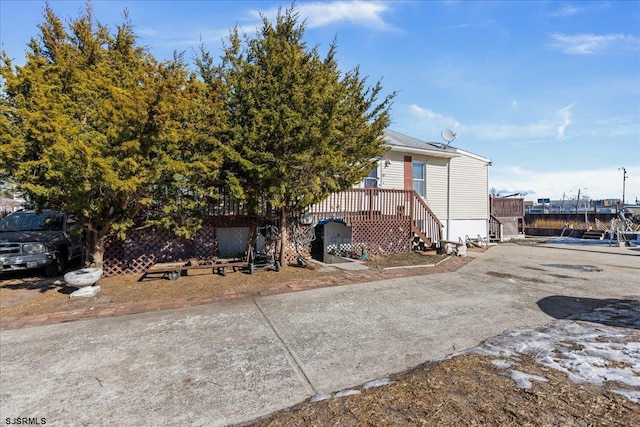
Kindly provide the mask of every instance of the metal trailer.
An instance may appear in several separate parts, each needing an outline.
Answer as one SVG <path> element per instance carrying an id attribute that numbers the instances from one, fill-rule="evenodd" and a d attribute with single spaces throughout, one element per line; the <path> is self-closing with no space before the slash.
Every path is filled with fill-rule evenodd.
<path id="1" fill-rule="evenodd" d="M 275 253 L 275 245 L 278 235 L 278 231 L 276 227 L 270 223 L 266 223 L 262 226 L 254 229 L 253 237 L 251 239 L 244 257 L 226 258 L 222 258 L 211 261 L 198 261 L 159 263 L 154 264 L 148 268 L 137 281 L 142 281 L 150 276 L 158 276 L 163 279 L 176 280 L 183 275 L 187 275 L 189 270 L 205 270 L 210 269 L 211 273 L 225 276 L 230 269 L 234 272 L 240 270 L 244 270 L 251 274 L 259 269 L 267 269 L 278 272 L 280 269 L 280 263 L 276 260 Z M 264 247 L 258 244 L 258 240 L 261 236 L 264 240 Z"/>
<path id="2" fill-rule="evenodd" d="M 191 262 L 180 262 L 158 263 L 154 264 L 146 270 L 144 274 L 137 281 L 142 281 L 150 276 L 159 275 L 159 278 L 172 280 L 176 280 L 183 275 L 187 275 L 189 270 L 211 270 L 212 274 L 226 275 L 229 269 L 236 271 L 247 267 L 247 263 L 241 260 L 225 259 L 219 259 L 214 261 L 195 264 Z"/>

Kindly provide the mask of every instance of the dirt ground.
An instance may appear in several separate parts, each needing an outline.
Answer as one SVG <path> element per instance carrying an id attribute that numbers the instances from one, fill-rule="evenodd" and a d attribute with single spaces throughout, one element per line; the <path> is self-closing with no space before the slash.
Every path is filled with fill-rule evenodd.
<path id="1" fill-rule="evenodd" d="M 378 278 L 376 273 L 387 267 L 417 265 L 433 265 L 442 261 L 447 257 L 432 252 L 427 254 L 417 253 L 372 257 L 365 262 L 371 267 L 371 273 L 363 275 L 361 280 L 342 270 L 325 271 L 317 264 L 309 263 L 307 267 L 283 266 L 279 272 L 262 269 L 248 275 L 246 271 L 229 272 L 226 276 L 212 273 L 210 269 L 190 270 L 187 275 L 174 280 L 168 280 L 157 275 L 149 276 L 140 281 L 142 275 L 126 275 L 104 278 L 97 284 L 102 288 L 95 298 L 69 298 L 69 294 L 77 289 L 66 284 L 62 277 L 48 278 L 24 272 L 0 275 L 0 316 L 19 316 L 70 311 L 100 305 L 132 303 L 146 301 L 166 301 L 207 296 L 218 296 L 217 300 L 223 300 L 227 297 L 232 298 L 294 291 L 306 288 L 353 283 Z M 429 267 L 429 274 L 456 269 L 471 259 L 451 258 L 439 266 Z"/>
<path id="2" fill-rule="evenodd" d="M 312 403 L 308 401 L 245 425 L 260 426 L 438 426 L 471 425 L 510 426 L 623 426 L 640 425 L 640 406 L 611 391 L 616 383 L 597 386 L 572 383 L 564 373 L 544 368 L 525 355 L 517 366 L 519 371 L 548 378 L 548 382 L 534 382 L 530 389 L 518 388 L 513 380 L 491 363 L 492 357 L 473 355 L 462 355 L 443 361 L 424 364 L 406 372 L 396 374 L 388 378 L 388 384 L 369 388 L 357 387 L 346 397 L 334 397 Z M 203 271 L 172 281 L 164 279 L 148 279 L 139 281 L 140 275 L 105 278 L 100 281 L 101 291 L 95 298 L 69 298 L 69 293 L 76 289 L 66 285 L 61 278 L 53 279 L 17 274 L 0 277 L 0 316 L 10 316 L 49 313 L 86 307 L 92 305 L 154 300 L 166 301 L 175 298 L 196 297 L 204 295 L 258 295 L 271 292 L 284 292 L 319 286 L 333 286 L 384 278 L 389 270 L 407 275 L 438 273 L 453 271 L 470 262 L 472 258 L 446 257 L 436 254 L 403 254 L 399 256 L 374 257 L 366 261 L 371 268 L 360 276 L 340 270 L 327 271 L 317 268 L 284 267 L 278 272 L 260 270 L 252 274 L 237 272 L 222 276 Z M 428 269 L 382 270 L 388 266 L 435 264 Z"/>
<path id="3" fill-rule="evenodd" d="M 443 426 L 640 426 L 640 406 L 611 391 L 612 385 L 599 386 L 574 384 L 561 372 L 543 368 L 529 357 L 523 357 L 517 370 L 547 378 L 548 382 L 535 381 L 530 389 L 517 388 L 514 381 L 490 362 L 496 358 L 476 355 L 464 355 L 436 363 L 429 363 L 390 377 L 390 384 L 368 389 L 358 388 L 359 394 L 343 397 L 336 397 L 312 403 L 306 402 L 275 413 L 249 425 L 265 427 L 290 426 Z"/>

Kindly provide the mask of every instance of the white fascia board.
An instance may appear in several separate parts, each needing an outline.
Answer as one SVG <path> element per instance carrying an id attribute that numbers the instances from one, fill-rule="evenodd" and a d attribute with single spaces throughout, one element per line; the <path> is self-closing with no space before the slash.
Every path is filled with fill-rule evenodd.
<path id="1" fill-rule="evenodd" d="M 422 149 L 388 145 L 390 152 L 399 153 L 417 154 L 422 155 L 434 157 L 447 158 L 461 157 L 461 154 L 454 152 L 447 152 L 431 150 L 426 150 Z"/>
<path id="2" fill-rule="evenodd" d="M 492 165 L 492 161 L 490 159 L 477 155 L 473 153 L 469 152 L 456 148 L 457 152 L 461 155 L 463 155 L 486 163 L 490 165 Z"/>

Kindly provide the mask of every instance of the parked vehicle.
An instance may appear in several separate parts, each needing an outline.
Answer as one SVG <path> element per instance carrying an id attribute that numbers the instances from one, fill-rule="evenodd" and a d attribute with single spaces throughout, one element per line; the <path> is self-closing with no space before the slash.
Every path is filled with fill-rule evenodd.
<path id="1" fill-rule="evenodd" d="M 22 210 L 13 213 L 0 220 L 0 274 L 13 271 L 44 268 L 46 276 L 56 276 L 62 274 L 70 261 L 84 259 L 84 244 L 80 229 L 65 215 L 49 209 L 40 211 Z"/>

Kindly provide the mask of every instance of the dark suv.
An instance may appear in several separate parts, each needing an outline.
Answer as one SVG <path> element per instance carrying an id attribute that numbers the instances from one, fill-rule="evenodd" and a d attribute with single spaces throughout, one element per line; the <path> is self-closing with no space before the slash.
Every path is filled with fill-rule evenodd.
<path id="1" fill-rule="evenodd" d="M 68 262 L 75 260 L 83 260 L 84 250 L 84 243 L 81 235 L 65 214 L 50 210 L 35 211 L 31 210 L 23 210 L 12 213 L 0 220 L 0 273 L 21 270 L 44 268 L 46 276 L 55 276 L 63 273 Z"/>

